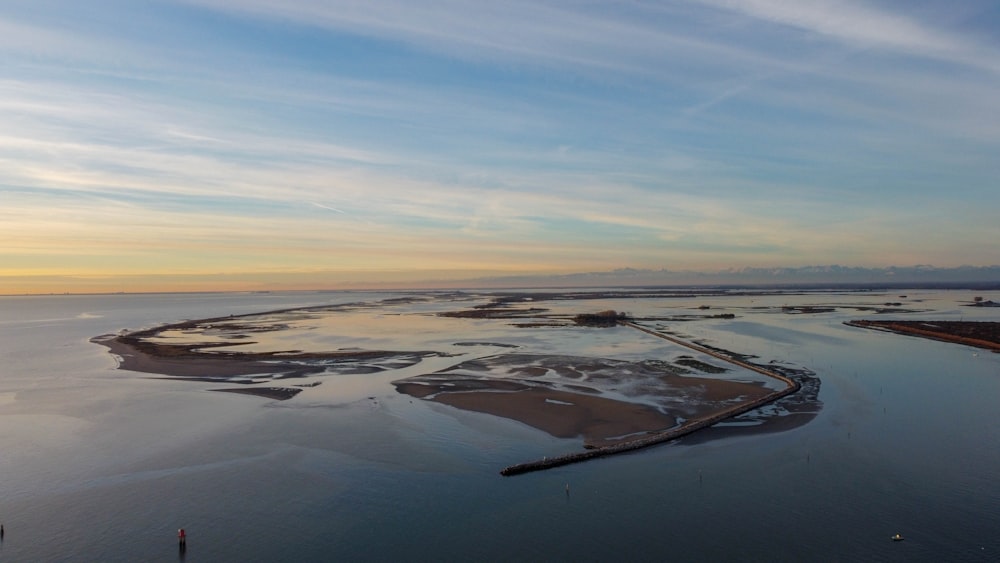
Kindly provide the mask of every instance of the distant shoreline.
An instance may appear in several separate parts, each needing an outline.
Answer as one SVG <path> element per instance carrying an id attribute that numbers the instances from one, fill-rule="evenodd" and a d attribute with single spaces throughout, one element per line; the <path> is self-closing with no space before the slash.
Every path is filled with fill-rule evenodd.
<path id="1" fill-rule="evenodd" d="M 614 278 L 607 273 L 599 273 L 590 278 L 588 274 L 572 274 L 561 276 L 533 276 L 498 278 L 473 278 L 450 281 L 440 280 L 422 280 L 397 284 L 361 283 L 339 288 L 308 287 L 304 288 L 220 289 L 210 288 L 182 290 L 99 290 L 19 292 L 0 293 L 0 297 L 116 296 L 147 295 L 279 294 L 284 293 L 318 294 L 329 293 L 469 291 L 489 292 L 549 290 L 583 291 L 609 288 L 626 290 L 723 291 L 769 292 L 774 291 L 884 291 L 907 290 L 959 290 L 1000 291 L 1000 279 L 991 273 L 989 279 L 920 280 L 852 281 L 792 279 L 803 274 L 793 274 L 784 281 L 752 279 L 741 281 L 723 273 L 707 273 L 698 281 L 667 281 L 651 279 Z M 1000 271 L 1000 266 L 988 266 L 983 268 Z M 944 273 L 952 269 L 939 269 Z"/>
<path id="2" fill-rule="evenodd" d="M 1000 322 L 984 321 L 946 321 L 930 320 L 926 321 L 912 320 L 903 321 L 897 320 L 876 321 L 872 320 L 852 320 L 844 323 L 849 326 L 870 329 L 887 331 L 909 336 L 914 336 L 946 342 L 966 345 L 989 350 L 1000 354 Z"/>

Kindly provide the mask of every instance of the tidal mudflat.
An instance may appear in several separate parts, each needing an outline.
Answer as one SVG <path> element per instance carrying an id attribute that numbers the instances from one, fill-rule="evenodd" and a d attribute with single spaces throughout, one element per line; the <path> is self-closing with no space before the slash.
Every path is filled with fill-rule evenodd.
<path id="1" fill-rule="evenodd" d="M 819 410 L 819 380 L 804 366 L 754 365 L 752 353 L 686 345 L 667 324 L 736 318 L 736 313 L 705 312 L 704 304 L 686 315 L 656 315 L 656 308 L 671 300 L 698 298 L 698 293 L 662 291 L 589 292 L 530 292 L 499 294 L 431 293 L 371 302 L 297 308 L 242 315 L 193 320 L 93 338 L 119 359 L 119 369 L 158 374 L 167 377 L 230 385 L 210 390 L 247 394 L 273 400 L 293 400 L 325 381 L 336 386 L 336 375 L 407 374 L 389 381 L 399 393 L 461 409 L 511 419 L 560 438 L 580 438 L 584 449 L 598 449 L 647 439 L 651 435 L 727 419 L 726 413 L 743 415 L 736 431 L 755 432 L 784 429 L 806 423 Z M 611 305 L 628 305 L 629 312 L 603 309 Z M 437 368 L 420 369 L 433 357 Z"/>

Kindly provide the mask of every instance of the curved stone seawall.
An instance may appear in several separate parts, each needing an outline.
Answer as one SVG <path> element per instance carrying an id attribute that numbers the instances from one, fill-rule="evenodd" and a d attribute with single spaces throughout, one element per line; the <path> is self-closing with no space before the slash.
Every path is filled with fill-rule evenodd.
<path id="1" fill-rule="evenodd" d="M 799 390 L 800 384 L 792 379 L 759 366 L 747 363 L 680 339 L 651 330 L 631 322 L 623 322 L 622 324 L 663 339 L 778 380 L 786 384 L 786 388 L 782 389 L 750 402 L 740 404 L 707 417 L 690 421 L 677 428 L 651 433 L 641 438 L 603 447 L 509 466 L 500 471 L 501 475 L 510 476 L 576 463 L 592 459 L 631 451 L 675 440 L 722 421 L 748 412 L 787 396 Z"/>

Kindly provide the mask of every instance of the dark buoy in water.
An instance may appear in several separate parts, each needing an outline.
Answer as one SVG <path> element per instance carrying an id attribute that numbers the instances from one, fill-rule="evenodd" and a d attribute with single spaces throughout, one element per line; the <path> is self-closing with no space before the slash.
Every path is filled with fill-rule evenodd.
<path id="1" fill-rule="evenodd" d="M 186 531 L 181 527 L 178 531 L 178 544 L 182 550 L 186 548 Z"/>
<path id="2" fill-rule="evenodd" d="M 2 540 L 5 532 L 4 533 L 4 528 L 2 524 L 0 524 L 0 540 Z"/>

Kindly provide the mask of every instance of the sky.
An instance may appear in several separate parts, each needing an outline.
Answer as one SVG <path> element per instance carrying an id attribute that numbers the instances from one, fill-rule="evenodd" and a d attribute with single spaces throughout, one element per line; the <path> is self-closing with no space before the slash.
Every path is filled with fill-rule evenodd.
<path id="1" fill-rule="evenodd" d="M 941 1 L 775 0 L 531 0 L 527 1 L 399 0 L 4 0 L 0 5 L 0 293 L 301 289 L 420 284 L 503 275 L 553 275 L 624 268 L 710 271 L 738 268 L 840 264 L 854 267 L 1000 265 L 1000 4 L 992 0 Z"/>

